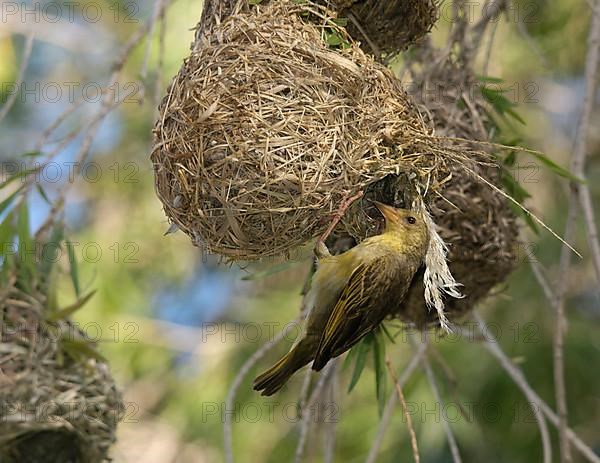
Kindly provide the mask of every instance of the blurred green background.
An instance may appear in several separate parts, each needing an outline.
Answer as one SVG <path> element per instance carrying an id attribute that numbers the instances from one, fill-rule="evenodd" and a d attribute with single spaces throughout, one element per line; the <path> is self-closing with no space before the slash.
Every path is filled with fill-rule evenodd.
<path id="1" fill-rule="evenodd" d="M 134 51 L 115 87 L 129 97 L 101 123 L 82 177 L 75 180 L 67 198 L 67 234 L 74 243 L 83 287 L 99 291 L 75 318 L 87 336 L 98 341 L 126 398 L 127 409 L 113 453 L 115 463 L 224 462 L 223 421 L 229 412 L 224 405 L 229 387 L 242 364 L 257 349 L 285 327 L 287 338 L 257 364 L 241 382 L 232 416 L 235 460 L 241 462 L 292 461 L 299 436 L 298 399 L 305 374 L 298 373 L 281 394 L 264 399 L 251 390 L 251 379 L 287 350 L 298 330 L 288 323 L 296 318 L 301 300 L 300 291 L 310 265 L 310 249 L 303 250 L 297 264 L 271 276 L 242 281 L 242 277 L 271 267 L 275 261 L 243 266 L 220 265 L 217 258 L 202 255 L 181 232 L 164 236 L 169 227 L 153 188 L 153 174 L 149 156 L 157 101 L 188 52 L 202 8 L 201 1 L 177 0 L 167 10 L 164 23 L 158 23 L 149 48 L 144 40 Z M 31 59 L 14 106 L 0 127 L 0 157 L 5 177 L 24 154 L 33 150 L 38 136 L 75 98 L 88 92 L 84 102 L 43 149 L 47 153 L 98 110 L 94 90 L 106 84 L 117 52 L 135 30 L 153 14 L 152 2 L 95 2 L 100 19 L 86 2 L 74 2 L 72 21 L 65 5 L 58 19 L 41 3 L 14 3 L 20 12 L 12 14 L 5 1 L 0 36 L 0 101 L 6 101 L 16 80 L 28 30 L 36 29 Z M 502 78 L 507 97 L 514 101 L 527 125 L 509 128 L 529 147 L 543 151 L 552 161 L 567 167 L 583 95 L 583 69 L 591 7 L 583 0 L 539 0 L 512 2 L 512 14 L 498 21 L 487 74 Z M 445 404 L 436 403 L 422 369 L 418 368 L 403 390 L 410 408 L 423 462 L 452 462 L 442 423 L 445 415 L 451 423 L 465 462 L 536 462 L 542 455 L 538 428 L 524 396 L 482 345 L 462 337 L 432 341 L 444 361 L 432 361 Z M 554 407 L 552 348 L 554 314 L 529 268 L 530 250 L 555 282 L 561 244 L 547 233 L 536 236 L 525 230 L 519 269 L 479 309 L 506 351 L 520 366 L 539 395 Z M 573 259 L 567 295 L 569 325 L 565 353 L 569 425 L 600 454 L 600 295 L 589 257 L 581 221 L 574 244 L 585 256 Z M 348 395 L 351 368 L 340 369 L 332 396 L 315 406 L 304 461 L 321 461 L 335 429 L 335 461 L 364 462 L 376 434 L 380 419 L 370 358 L 357 387 Z M 568 183 L 526 161 L 515 175 L 532 195 L 529 205 L 557 232 L 564 230 Z M 376 461 L 412 461 L 409 433 L 398 405 Z M 79 136 L 62 148 L 55 160 L 60 176 L 45 168 L 39 181 L 51 200 L 67 178 L 68 166 L 83 141 Z M 600 203 L 600 134 L 593 129 L 587 171 L 596 205 Z M 402 334 L 395 344 L 386 344 L 391 360 L 398 371 L 412 358 L 412 346 Z M 30 193 L 32 227 L 40 226 L 51 209 L 37 191 Z M 451 16 L 442 10 L 442 18 L 433 33 L 434 43 L 443 44 Z M 58 297 L 67 302 L 75 298 L 67 278 Z M 158 72 L 161 30 L 164 34 L 163 74 Z M 558 453 L 557 434 L 551 425 L 556 460 Z M 599 111 L 594 112 L 593 127 L 599 127 Z M 24 4 L 34 13 L 21 17 Z M 583 461 L 575 450 L 575 461 Z"/>

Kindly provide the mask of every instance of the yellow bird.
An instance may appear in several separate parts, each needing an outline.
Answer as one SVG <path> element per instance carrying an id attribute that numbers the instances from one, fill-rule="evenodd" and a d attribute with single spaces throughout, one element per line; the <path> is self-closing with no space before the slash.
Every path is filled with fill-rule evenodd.
<path id="1" fill-rule="evenodd" d="M 255 379 L 253 388 L 268 396 L 277 392 L 296 371 L 313 360 L 312 369 L 319 372 L 331 359 L 342 354 L 379 326 L 386 316 L 394 311 L 404 298 L 414 275 L 423 263 L 429 244 L 428 228 L 420 212 L 395 208 L 378 202 L 374 202 L 385 219 L 385 228 L 382 234 L 368 238 L 344 253 L 336 256 L 331 255 L 323 243 L 317 246 L 318 268 L 312 280 L 311 287 L 306 299 L 308 310 L 305 334 L 280 361 Z"/>

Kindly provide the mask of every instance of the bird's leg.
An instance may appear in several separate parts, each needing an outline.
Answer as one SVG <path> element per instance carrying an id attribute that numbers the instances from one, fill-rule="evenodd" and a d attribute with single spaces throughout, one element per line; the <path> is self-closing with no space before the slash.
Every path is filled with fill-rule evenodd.
<path id="1" fill-rule="evenodd" d="M 314 251 L 316 256 L 319 258 L 327 257 L 331 255 L 325 244 L 325 242 L 328 237 L 342 218 L 347 210 L 352 204 L 354 202 L 363 196 L 364 192 L 360 191 L 352 197 L 348 198 L 348 193 L 345 193 L 344 198 L 337 212 L 334 214 L 333 219 L 324 234 L 317 240 Z"/>

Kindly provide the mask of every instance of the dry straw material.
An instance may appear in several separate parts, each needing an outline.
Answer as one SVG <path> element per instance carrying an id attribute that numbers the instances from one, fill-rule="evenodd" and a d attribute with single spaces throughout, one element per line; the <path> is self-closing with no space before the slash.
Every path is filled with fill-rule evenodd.
<path id="1" fill-rule="evenodd" d="M 432 0 L 320 0 L 320 3 L 333 5 L 337 8 L 339 17 L 348 18 L 348 32 L 353 38 L 361 43 L 361 47 L 367 52 L 378 56 L 382 54 L 394 54 L 405 49 L 416 42 L 430 31 L 438 18 L 438 6 L 436 1 Z"/>
<path id="2" fill-rule="evenodd" d="M 88 356 L 94 351 L 77 327 L 65 320 L 50 322 L 42 315 L 46 309 L 46 297 L 40 294 L 29 294 L 17 288 L 16 284 L 10 284 L 0 293 L 1 334 L 0 351 L 1 355 L 0 402 L 2 417 L 0 424 L 0 460 L 4 463 L 37 463 L 41 462 L 66 463 L 99 463 L 107 460 L 109 446 L 114 442 L 117 423 L 124 412 L 121 397 L 105 363 Z M 76 349 L 82 351 L 86 346 L 87 354 L 75 360 L 69 353 Z"/>
<path id="3" fill-rule="evenodd" d="M 430 203 L 431 214 L 448 249 L 449 267 L 455 279 L 462 284 L 463 299 L 448 298 L 445 305 L 447 315 L 453 322 L 470 310 L 489 293 L 492 288 L 504 281 L 517 265 L 518 237 L 519 233 L 516 216 L 507 199 L 490 187 L 486 181 L 502 189 L 502 176 L 511 174 L 502 170 L 497 160 L 483 164 L 477 163 L 472 168 L 478 176 L 454 165 L 450 170 L 452 177 Z M 481 93 L 481 84 L 475 79 L 468 63 L 460 62 L 460 56 L 440 56 L 440 52 L 429 47 L 424 47 L 417 58 L 419 63 L 427 63 L 414 74 L 414 98 L 424 105 L 437 134 L 477 141 L 488 141 L 491 127 L 488 115 L 489 107 Z M 423 286 L 420 274 L 414 281 L 404 302 L 398 311 L 400 318 L 420 326 L 430 323 L 438 324 L 437 313 L 427 310 L 423 301 Z"/>
<path id="4" fill-rule="evenodd" d="M 363 190 L 378 200 L 376 184 L 393 173 L 406 180 L 406 191 L 434 194 L 448 178 L 449 168 L 470 161 L 461 149 L 433 136 L 413 102 L 389 70 L 369 57 L 332 20 L 332 13 L 312 3 L 278 1 L 255 7 L 242 4 L 228 17 L 199 37 L 164 97 L 154 131 L 155 141 L 152 154 L 158 195 L 169 218 L 200 247 L 238 261 L 283 254 L 323 232 L 344 199 Z M 358 242 L 376 230 L 373 221 L 364 212 L 364 203 L 356 202 L 346 215 L 343 226 Z M 332 49 L 325 40 L 333 35 L 344 40 L 340 47 Z"/>

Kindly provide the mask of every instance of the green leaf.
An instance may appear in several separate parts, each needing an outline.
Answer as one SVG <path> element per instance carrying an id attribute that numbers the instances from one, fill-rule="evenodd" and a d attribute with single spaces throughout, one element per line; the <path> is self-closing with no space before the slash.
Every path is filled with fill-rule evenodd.
<path id="1" fill-rule="evenodd" d="M 1 248 L 0 252 L 1 254 L 0 269 L 0 285 L 2 287 L 8 283 L 9 273 L 11 272 L 15 262 L 11 257 L 13 254 L 13 248 L 15 244 L 15 233 L 13 221 L 13 214 L 11 211 L 0 224 L 0 244 Z"/>
<path id="2" fill-rule="evenodd" d="M 16 180 L 21 179 L 32 173 L 33 173 L 37 172 L 40 168 L 38 166 L 37 168 L 29 169 L 20 171 L 14 174 L 7 179 L 0 183 L 0 189 L 4 188 L 8 185 Z"/>
<path id="3" fill-rule="evenodd" d="M 477 76 L 477 80 L 484 83 L 494 83 L 499 84 L 504 82 L 505 81 L 501 78 L 494 77 L 490 76 L 484 76 L 480 75 L 482 76 Z"/>
<path id="4" fill-rule="evenodd" d="M 62 338 L 61 346 L 66 354 L 76 361 L 84 360 L 88 358 L 92 358 L 102 362 L 106 362 L 106 358 L 101 355 L 90 343 L 83 339 Z"/>
<path id="5" fill-rule="evenodd" d="M 520 123 L 524 125 L 526 124 L 519 114 L 512 108 L 518 106 L 503 95 L 507 90 L 499 89 L 495 89 L 483 86 L 480 89 L 482 95 L 492 106 L 496 112 L 506 120 L 508 115 Z"/>
<path id="6" fill-rule="evenodd" d="M 78 298 L 80 294 L 80 288 L 78 272 L 78 268 L 77 261 L 75 255 L 74 247 L 71 241 L 67 240 L 66 242 L 68 258 L 70 266 L 70 274 L 75 293 Z"/>
<path id="7" fill-rule="evenodd" d="M 18 251 L 18 279 L 25 289 L 32 289 L 35 275 L 36 249 L 36 243 L 32 240 L 30 235 L 29 212 L 27 201 L 22 201 L 18 211 L 17 222 L 17 233 L 19 242 Z"/>
<path id="8" fill-rule="evenodd" d="M 530 229 L 538 236 L 540 232 L 537 223 L 533 219 L 530 214 L 525 211 L 520 207 L 510 201 L 509 206 L 512 208 L 516 215 L 522 217 L 525 222 Z"/>
<path id="9" fill-rule="evenodd" d="M 352 376 L 350 384 L 348 388 L 348 394 L 352 391 L 355 386 L 360 378 L 365 366 L 366 362 L 367 355 L 371 347 L 373 339 L 371 334 L 369 334 L 357 345 L 351 349 L 356 351 L 355 357 L 356 357 L 355 367 Z"/>
<path id="10" fill-rule="evenodd" d="M 508 155 L 504 158 L 504 161 L 503 161 L 505 165 L 510 167 L 514 166 L 514 165 L 516 161 L 516 152 L 515 150 L 511 150 Z"/>
<path id="11" fill-rule="evenodd" d="M 342 370 L 347 370 L 350 366 L 358 353 L 359 347 L 361 343 L 359 341 L 359 343 L 355 345 L 349 350 L 344 359 Z"/>
<path id="12" fill-rule="evenodd" d="M 49 320 L 54 321 L 65 319 L 69 317 L 78 310 L 86 304 L 93 296 L 97 292 L 94 290 L 84 296 L 80 298 L 74 303 L 68 306 L 53 313 L 49 316 Z"/>
<path id="13" fill-rule="evenodd" d="M 541 153 L 528 152 L 533 156 L 549 169 L 556 174 L 560 176 L 581 184 L 585 184 L 586 182 L 578 177 L 572 174 L 571 172 L 555 163 L 547 157 Z"/>
<path id="14" fill-rule="evenodd" d="M 373 336 L 373 348 L 375 372 L 376 389 L 376 393 L 378 404 L 379 415 L 381 416 L 385 407 L 387 396 L 386 387 L 387 383 L 387 379 L 385 357 L 385 340 L 379 330 Z"/>
<path id="15" fill-rule="evenodd" d="M 59 266 L 54 266 L 50 268 L 50 269 L 46 279 L 46 308 L 49 314 L 55 313 L 58 309 L 58 298 L 59 276 Z"/>
<path id="16" fill-rule="evenodd" d="M 10 205 L 11 207 L 14 200 L 24 187 L 25 185 L 23 184 L 7 198 L 3 201 L 0 204 L 0 214 L 2 214 Z"/>
<path id="17" fill-rule="evenodd" d="M 502 182 L 505 188 L 505 191 L 517 201 L 517 202 L 522 203 L 523 201 L 531 196 L 528 191 L 523 188 L 520 183 L 517 182 L 511 173 L 505 169 L 503 169 Z"/>
<path id="18" fill-rule="evenodd" d="M 516 120 L 523 125 L 526 125 L 526 123 L 524 119 L 516 112 L 511 108 L 507 108 L 506 110 L 506 114 L 510 115 L 512 118 Z"/>
<path id="19" fill-rule="evenodd" d="M 7 258 L 9 254 L 8 251 L 11 247 L 10 245 L 15 243 L 15 233 L 13 221 L 13 215 L 11 211 L 0 224 L 0 243 L 1 249 L 0 251 L 2 258 Z"/>
<path id="20" fill-rule="evenodd" d="M 258 5 L 261 3 L 262 3 L 263 0 L 248 0 L 249 5 L 253 6 Z"/>
<path id="21" fill-rule="evenodd" d="M 394 338 L 389 331 L 385 323 L 381 323 L 381 326 L 380 324 L 383 334 L 389 339 L 391 343 L 395 344 L 395 340 Z"/>
<path id="22" fill-rule="evenodd" d="M 35 185 L 36 189 L 40 195 L 45 201 L 48 205 L 52 205 L 52 203 L 45 191 L 39 183 L 36 183 Z"/>
<path id="23" fill-rule="evenodd" d="M 326 43 L 330 46 L 337 47 L 335 46 L 340 46 L 344 41 L 344 40 L 339 33 L 335 32 L 327 34 L 326 35 Z"/>
<path id="24" fill-rule="evenodd" d="M 42 245 L 42 250 L 40 258 L 41 260 L 41 274 L 44 276 L 49 276 L 53 266 L 59 258 L 60 254 L 56 255 L 56 251 L 60 250 L 63 237 L 64 228 L 60 222 L 53 227 L 51 237 L 50 235 L 50 240 Z"/>
<path id="25" fill-rule="evenodd" d="M 348 18 L 342 17 L 338 17 L 340 18 L 334 18 L 332 21 L 337 25 L 342 27 L 346 27 L 348 24 Z"/>

